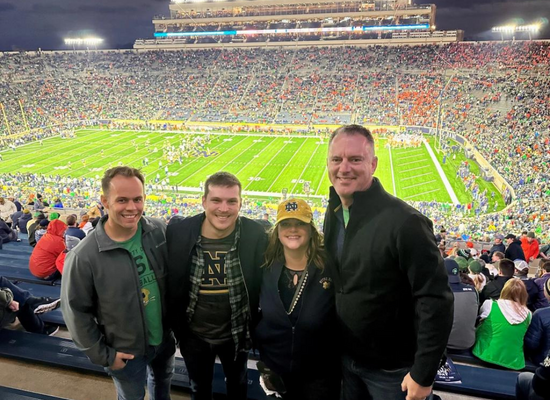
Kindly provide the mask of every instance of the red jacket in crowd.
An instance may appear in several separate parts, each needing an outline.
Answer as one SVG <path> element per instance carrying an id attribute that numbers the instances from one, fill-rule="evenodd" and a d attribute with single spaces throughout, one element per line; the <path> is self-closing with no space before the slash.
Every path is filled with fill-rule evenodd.
<path id="1" fill-rule="evenodd" d="M 31 255 L 29 265 L 30 270 L 33 275 L 39 278 L 45 278 L 51 275 L 57 270 L 56 265 L 56 259 L 65 249 L 65 245 L 63 236 L 67 226 L 63 221 L 57 219 L 50 222 L 48 226 L 46 234 L 38 241 Z"/>

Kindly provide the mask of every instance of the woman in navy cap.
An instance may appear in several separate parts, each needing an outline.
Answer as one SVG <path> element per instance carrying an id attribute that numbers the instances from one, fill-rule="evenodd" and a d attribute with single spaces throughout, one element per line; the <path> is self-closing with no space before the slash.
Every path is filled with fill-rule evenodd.
<path id="1" fill-rule="evenodd" d="M 256 338 L 262 361 L 258 366 L 262 376 L 264 385 L 282 395 L 283 399 L 318 400 L 335 400 L 339 399 L 340 375 L 340 365 L 336 330 L 337 324 L 334 297 L 334 285 L 324 266 L 328 261 L 321 246 L 322 242 L 321 236 L 312 222 L 312 210 L 305 201 L 298 199 L 290 199 L 281 203 L 278 208 L 276 223 L 270 235 L 260 297 L 261 319 L 255 331 Z"/>

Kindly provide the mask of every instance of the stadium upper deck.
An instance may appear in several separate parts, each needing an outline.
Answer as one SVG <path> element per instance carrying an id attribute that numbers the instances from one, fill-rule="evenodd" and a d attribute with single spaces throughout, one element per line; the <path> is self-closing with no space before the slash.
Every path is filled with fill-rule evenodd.
<path id="1" fill-rule="evenodd" d="M 411 0 L 351 0 L 337 1 L 315 0 L 243 0 L 228 1 L 174 0 L 170 6 L 170 17 L 157 16 L 153 20 L 155 30 L 154 39 L 140 39 L 135 42 L 134 49 L 175 49 L 188 47 L 199 48 L 228 47 L 257 47 L 289 45 L 297 46 L 334 45 L 402 44 L 435 43 L 452 42 L 462 40 L 463 31 L 435 31 L 435 21 L 436 9 L 435 5 L 414 5 Z"/>

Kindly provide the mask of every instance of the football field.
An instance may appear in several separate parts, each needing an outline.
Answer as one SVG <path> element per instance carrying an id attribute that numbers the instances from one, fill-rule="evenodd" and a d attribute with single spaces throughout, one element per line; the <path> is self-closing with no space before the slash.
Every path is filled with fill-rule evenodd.
<path id="1" fill-rule="evenodd" d="M 163 155 L 163 147 L 168 143 L 177 147 L 181 144 L 182 138 L 191 135 L 191 139 L 202 134 L 156 131 L 112 131 L 91 129 L 78 131 L 76 139 L 53 138 L 18 147 L 15 151 L 7 150 L 2 152 L 3 159 L 0 163 L 0 173 L 31 173 L 77 177 L 100 177 L 105 169 L 121 164 L 134 166 L 143 170 L 148 183 L 155 183 L 157 176 L 161 180 L 168 179 L 170 185 L 182 190 L 197 191 L 200 185 L 210 175 L 218 171 L 230 171 L 242 181 L 244 193 L 260 196 L 278 196 L 284 188 L 291 194 L 304 197 L 304 183 L 309 186 L 311 196 L 327 196 L 330 184 L 326 170 L 327 142 L 315 137 L 291 136 L 209 134 L 209 143 L 192 151 L 190 155 L 182 160 L 169 163 Z M 375 175 L 380 179 L 386 190 L 405 200 L 451 202 L 451 188 L 444 181 L 426 147 L 387 149 L 384 140 L 380 139 L 376 146 L 379 163 Z M 469 194 L 461 192 L 460 185 L 453 185 L 459 200 L 465 200 Z M 149 165 L 142 165 L 146 157 Z M 168 174 L 164 171 L 168 165 Z"/>

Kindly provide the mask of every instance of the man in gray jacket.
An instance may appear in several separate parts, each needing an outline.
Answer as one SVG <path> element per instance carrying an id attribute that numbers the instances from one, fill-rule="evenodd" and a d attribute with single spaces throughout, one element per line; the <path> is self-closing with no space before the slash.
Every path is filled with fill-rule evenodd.
<path id="1" fill-rule="evenodd" d="M 120 399 L 131 400 L 144 398 L 146 383 L 151 400 L 170 399 L 170 383 L 173 372 L 175 347 L 173 336 L 165 323 L 166 252 L 165 223 L 143 216 L 144 200 L 144 178 L 140 171 L 130 167 L 122 166 L 107 170 L 102 180 L 102 202 L 108 212 L 83 242 L 67 255 L 61 289 L 62 309 L 65 321 L 75 343 L 94 363 L 103 366 L 113 379 Z"/>

